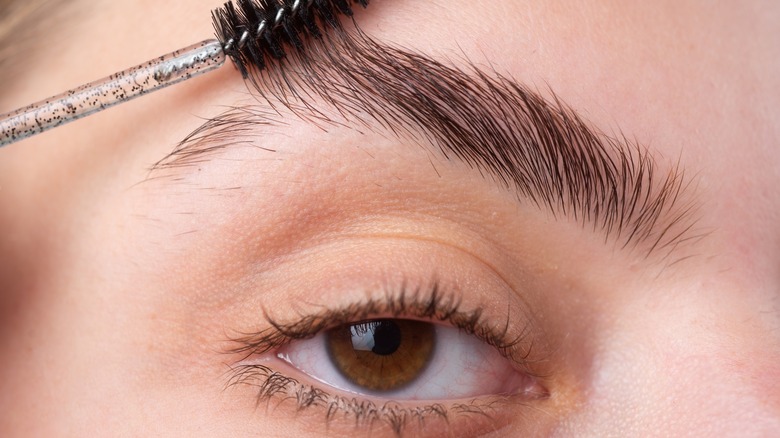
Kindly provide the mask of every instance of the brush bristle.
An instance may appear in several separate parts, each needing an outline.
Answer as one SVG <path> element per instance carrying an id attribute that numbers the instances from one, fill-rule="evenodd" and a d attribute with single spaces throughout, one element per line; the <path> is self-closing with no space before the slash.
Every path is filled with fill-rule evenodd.
<path id="1" fill-rule="evenodd" d="M 285 47 L 290 46 L 296 50 L 304 50 L 306 38 L 321 38 L 325 27 L 340 28 L 338 15 L 352 16 L 351 3 L 357 3 L 365 7 L 369 0 L 235 0 L 212 12 L 213 21 L 217 37 L 221 42 L 225 52 L 233 61 L 243 76 L 246 78 L 253 66 L 259 70 L 266 68 L 269 58 L 279 60 L 286 56 Z"/>

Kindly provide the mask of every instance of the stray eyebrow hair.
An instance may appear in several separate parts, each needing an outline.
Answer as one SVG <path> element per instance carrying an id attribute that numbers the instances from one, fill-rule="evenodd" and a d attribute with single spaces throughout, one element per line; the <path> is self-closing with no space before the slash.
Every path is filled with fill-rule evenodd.
<path id="1" fill-rule="evenodd" d="M 493 71 L 485 71 L 470 62 L 465 68 L 449 65 L 419 53 L 377 42 L 359 30 L 350 33 L 340 28 L 331 35 L 312 42 L 307 51 L 288 53 L 287 62 L 260 71 L 250 70 L 247 80 L 266 103 L 234 108 L 210 120 L 188 136 L 167 156 L 154 165 L 152 170 L 190 166 L 209 160 L 210 154 L 235 144 L 250 141 L 254 125 L 284 125 L 275 106 L 280 104 L 299 117 L 314 123 L 324 122 L 387 133 L 437 149 L 447 159 L 460 160 L 507 189 L 515 190 L 521 204 L 531 204 L 558 217 L 569 217 L 604 234 L 605 240 L 614 239 L 622 248 L 643 246 L 646 256 L 662 250 L 667 255 L 682 243 L 702 238 L 693 232 L 698 204 L 679 162 L 663 173 L 648 150 L 624 137 L 608 136 L 591 126 L 553 94 L 549 101 L 513 79 Z M 317 106 L 324 104 L 329 112 Z M 334 121 L 333 111 L 340 117 Z"/>

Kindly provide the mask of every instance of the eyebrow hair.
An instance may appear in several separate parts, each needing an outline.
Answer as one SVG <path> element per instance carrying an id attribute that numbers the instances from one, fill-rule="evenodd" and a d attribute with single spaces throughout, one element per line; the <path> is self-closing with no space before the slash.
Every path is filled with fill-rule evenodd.
<path id="1" fill-rule="evenodd" d="M 591 126 L 555 95 L 548 100 L 513 79 L 494 71 L 484 71 L 469 61 L 466 68 L 445 64 L 426 55 L 375 41 L 360 31 L 348 32 L 340 28 L 330 36 L 314 42 L 305 51 L 288 54 L 287 62 L 259 71 L 251 70 L 247 79 L 264 103 L 234 108 L 210 120 L 193 132 L 151 170 L 185 167 L 209 160 L 210 154 L 235 144 L 250 141 L 254 125 L 279 125 L 279 103 L 303 120 L 338 124 L 385 133 L 436 148 L 447 159 L 458 159 L 502 186 L 516 191 L 520 202 L 548 211 L 555 217 L 568 217 L 602 232 L 606 240 L 613 239 L 622 247 L 643 247 L 647 256 L 662 250 L 667 255 L 684 242 L 696 240 L 704 236 L 693 232 L 698 204 L 688 179 L 678 162 L 662 173 L 654 156 L 646 148 L 624 136 L 609 136 Z M 334 121 L 333 109 L 340 118 Z"/>

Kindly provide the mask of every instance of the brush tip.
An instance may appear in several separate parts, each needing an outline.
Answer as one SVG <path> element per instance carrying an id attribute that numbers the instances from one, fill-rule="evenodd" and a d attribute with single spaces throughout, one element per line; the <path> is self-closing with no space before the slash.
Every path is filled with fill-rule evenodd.
<path id="1" fill-rule="evenodd" d="M 286 48 L 291 47 L 295 50 L 301 51 L 305 49 L 304 41 L 308 38 L 320 39 L 325 27 L 340 29 L 339 15 L 352 16 L 352 5 L 356 3 L 364 7 L 368 5 L 368 0 L 235 0 L 212 12 L 212 18 L 217 37 L 222 44 L 225 54 L 231 58 L 243 77 L 247 77 L 252 69 L 263 70 L 271 60 L 280 60 L 286 57 Z"/>

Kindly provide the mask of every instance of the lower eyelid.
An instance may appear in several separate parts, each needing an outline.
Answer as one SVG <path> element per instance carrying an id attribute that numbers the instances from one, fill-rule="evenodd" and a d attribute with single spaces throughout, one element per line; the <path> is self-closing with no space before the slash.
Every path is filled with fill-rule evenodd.
<path id="1" fill-rule="evenodd" d="M 336 436 L 354 435 L 356 430 L 368 427 L 372 436 L 412 436 L 420 438 L 446 436 L 478 436 L 499 430 L 517 419 L 516 408 L 525 409 L 525 401 L 505 396 L 493 396 L 469 400 L 444 403 L 412 404 L 386 400 L 382 401 L 334 394 L 289 376 L 260 363 L 250 363 L 233 366 L 227 387 L 248 387 L 256 395 L 256 407 L 267 405 L 266 412 L 272 412 L 278 417 L 296 418 L 300 421 L 305 420 L 304 416 L 323 419 L 327 422 L 327 429 Z"/>
<path id="2" fill-rule="evenodd" d="M 373 436 L 383 436 L 372 433 L 385 428 L 395 436 L 407 433 L 411 436 L 441 436 L 442 431 L 449 430 L 457 436 L 464 436 L 462 430 L 474 430 L 468 436 L 477 436 L 512 422 L 529 409 L 526 405 L 549 396 L 546 390 L 527 375 L 517 386 L 527 386 L 513 395 L 491 394 L 458 400 L 444 400 L 436 402 L 416 400 L 399 400 L 391 396 L 380 397 L 352 393 L 332 387 L 332 382 L 320 383 L 276 356 L 276 349 L 247 358 L 233 367 L 228 387 L 252 387 L 257 405 L 264 404 L 270 406 L 272 412 L 283 412 L 287 408 L 297 419 L 304 410 L 313 420 L 326 421 L 329 429 L 343 428 L 345 432 L 342 436 L 354 434 L 356 429 L 369 426 Z M 496 351 L 494 347 L 483 343 L 484 348 Z M 316 337 L 299 342 L 317 342 Z M 500 360 L 509 361 L 502 356 L 497 355 Z"/>

